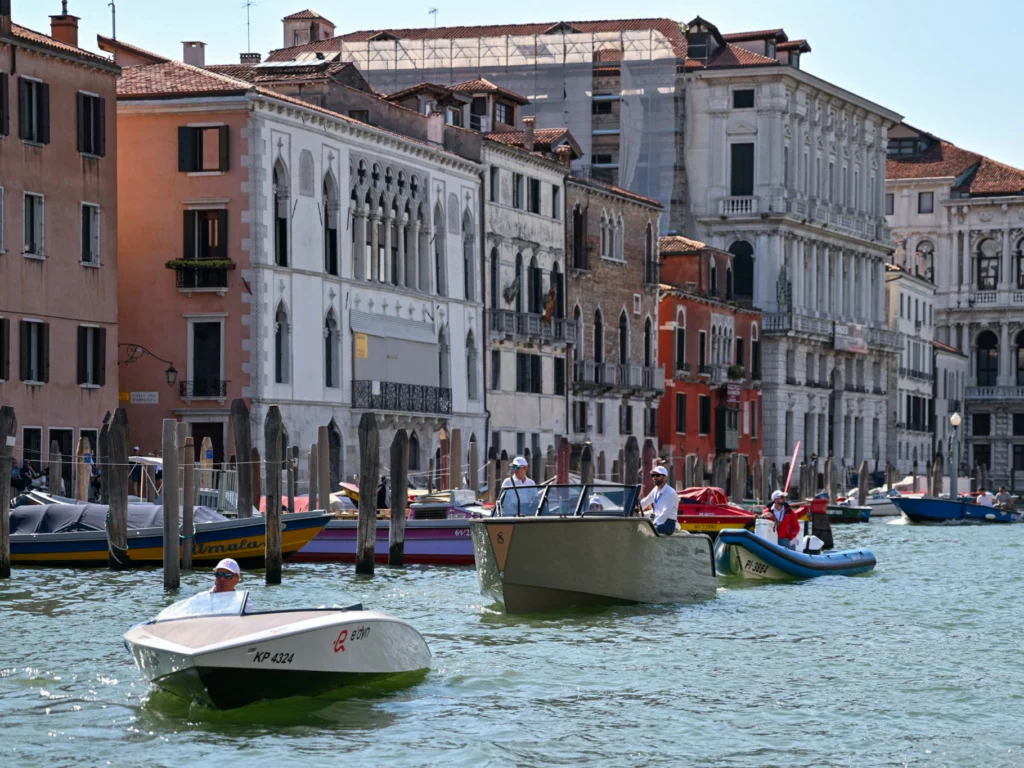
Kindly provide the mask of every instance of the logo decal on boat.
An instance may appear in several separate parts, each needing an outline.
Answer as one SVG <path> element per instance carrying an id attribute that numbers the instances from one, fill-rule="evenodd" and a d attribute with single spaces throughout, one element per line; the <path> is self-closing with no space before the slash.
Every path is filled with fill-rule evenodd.
<path id="1" fill-rule="evenodd" d="M 487 526 L 488 533 L 499 570 L 504 571 L 514 526 L 510 525 L 491 525 Z"/>

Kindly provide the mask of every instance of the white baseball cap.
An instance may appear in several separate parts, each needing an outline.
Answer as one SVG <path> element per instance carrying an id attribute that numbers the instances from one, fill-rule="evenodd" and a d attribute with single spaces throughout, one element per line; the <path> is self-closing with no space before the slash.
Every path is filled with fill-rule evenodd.
<path id="1" fill-rule="evenodd" d="M 772 493 L 771 498 L 773 502 L 780 498 L 784 498 L 785 496 L 784 492 L 780 490 L 777 490 Z"/>
<path id="2" fill-rule="evenodd" d="M 521 456 L 517 456 L 512 460 L 511 465 L 514 468 L 518 468 L 527 467 L 528 463 L 526 459 Z"/>
<path id="3" fill-rule="evenodd" d="M 666 468 L 662 466 L 656 466 L 652 468 L 651 473 L 652 474 L 662 475 L 668 477 L 668 472 Z"/>
<path id="4" fill-rule="evenodd" d="M 226 558 L 220 561 L 214 569 L 214 571 L 223 570 L 230 571 L 236 575 L 240 575 L 240 569 L 238 564 L 234 559 Z"/>

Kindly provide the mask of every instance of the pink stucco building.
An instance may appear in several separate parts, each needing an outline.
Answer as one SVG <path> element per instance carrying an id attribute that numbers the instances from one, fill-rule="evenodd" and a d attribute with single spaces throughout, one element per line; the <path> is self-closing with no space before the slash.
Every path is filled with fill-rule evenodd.
<path id="1" fill-rule="evenodd" d="M 71 455 L 80 437 L 88 437 L 94 446 L 105 412 L 117 406 L 117 178 L 116 79 L 119 69 L 111 61 L 78 48 L 78 18 L 68 15 L 53 16 L 50 36 L 13 24 L 10 0 L 0 0 L 0 404 L 13 405 L 18 422 L 16 459 L 28 456 L 35 464 L 54 439 L 65 456 Z M 70 479 L 70 462 L 65 460 L 65 478 Z"/>

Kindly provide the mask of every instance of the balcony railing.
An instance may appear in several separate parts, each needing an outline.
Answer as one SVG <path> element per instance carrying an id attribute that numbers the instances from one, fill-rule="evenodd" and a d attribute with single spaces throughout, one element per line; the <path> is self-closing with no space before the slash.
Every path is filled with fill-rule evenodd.
<path id="1" fill-rule="evenodd" d="M 678 379 L 689 376 L 691 372 L 691 364 L 688 362 L 675 363 L 675 369 L 673 373 L 674 378 Z"/>
<path id="2" fill-rule="evenodd" d="M 574 343 L 576 338 L 576 327 L 574 323 L 564 318 L 557 318 L 546 322 L 542 314 L 518 312 L 512 310 L 488 309 L 490 333 L 494 336 L 530 342 L 559 342 Z"/>
<path id="3" fill-rule="evenodd" d="M 353 385 L 353 408 L 419 413 L 450 414 L 452 410 L 452 394 L 450 388 L 432 386 L 368 380 L 354 380 Z"/>
<path id="4" fill-rule="evenodd" d="M 899 351 L 904 347 L 899 333 L 885 329 L 875 328 L 869 328 L 867 331 L 867 340 L 870 347 L 884 349 L 890 351 Z"/>
<path id="5" fill-rule="evenodd" d="M 578 387 L 603 387 L 610 388 L 616 386 L 616 368 L 614 364 L 599 362 L 591 360 L 574 361 L 573 368 L 573 382 Z"/>
<path id="6" fill-rule="evenodd" d="M 712 384 L 717 384 L 724 383 L 727 379 L 729 366 L 725 364 L 713 364 L 709 366 L 710 370 L 710 380 Z"/>
<path id="7" fill-rule="evenodd" d="M 641 366 L 632 364 L 620 364 L 616 366 L 617 370 L 617 381 L 620 388 L 626 390 L 632 389 L 637 391 L 642 385 L 642 370 Z"/>
<path id="8" fill-rule="evenodd" d="M 1002 401 L 1011 400 L 1015 401 L 1024 400 L 1024 386 L 975 386 L 966 388 L 965 395 L 965 400 L 997 400 Z"/>
<path id="9" fill-rule="evenodd" d="M 643 390 L 650 392 L 661 393 L 665 392 L 665 370 L 663 366 L 657 367 L 643 367 Z"/>
<path id="10" fill-rule="evenodd" d="M 757 213 L 758 209 L 758 198 L 754 196 L 730 196 L 719 199 L 719 214 L 726 216 L 748 216 Z"/>
<path id="11" fill-rule="evenodd" d="M 217 262 L 214 266 L 200 265 L 179 265 L 175 267 L 177 289 L 181 291 L 204 290 L 226 290 L 228 286 L 228 271 L 234 268 L 234 264 L 228 265 L 224 262 Z"/>
<path id="12" fill-rule="evenodd" d="M 179 382 L 179 392 L 181 397 L 186 398 L 202 398 L 221 399 L 226 397 L 228 381 L 224 381 L 214 378 L 201 378 L 190 380 L 183 380 Z"/>
<path id="13" fill-rule="evenodd" d="M 932 381 L 932 375 L 924 372 L 913 369 L 903 367 L 899 367 L 898 372 L 900 376 L 925 381 Z"/>

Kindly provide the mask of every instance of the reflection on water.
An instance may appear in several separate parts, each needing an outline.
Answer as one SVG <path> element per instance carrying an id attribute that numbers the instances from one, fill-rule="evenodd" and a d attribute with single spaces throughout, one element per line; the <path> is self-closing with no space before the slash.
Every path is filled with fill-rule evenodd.
<path id="1" fill-rule="evenodd" d="M 261 608 L 360 602 L 407 618 L 425 635 L 433 653 L 432 670 L 419 680 L 319 697 L 266 702 L 226 712 L 202 708 L 153 689 L 141 680 L 120 640 L 123 631 L 182 597 L 210 587 L 210 572 L 185 574 L 180 595 L 165 595 L 156 570 L 122 573 L 17 569 L 11 582 L 0 584 L 0 713 L 2 765 L 96 763 L 199 766 L 232 759 L 281 766 L 337 763 L 341 752 L 347 760 L 372 765 L 705 765 L 711 766 L 942 765 L 1024 766 L 1018 714 L 1024 697 L 1024 673 L 1016 659 L 1021 629 L 1017 611 L 1024 580 L 1011 555 L 1024 543 L 1024 526 L 970 528 L 897 526 L 881 521 L 836 530 L 839 546 L 871 546 L 880 563 L 873 575 L 854 578 L 828 577 L 804 583 L 756 584 L 723 579 L 716 599 L 691 606 L 622 606 L 527 616 L 507 616 L 478 594 L 475 571 L 464 568 L 379 568 L 375 579 L 355 578 L 351 565 L 286 565 L 282 586 L 266 588 L 259 573 L 247 573 L 243 583 Z"/>

